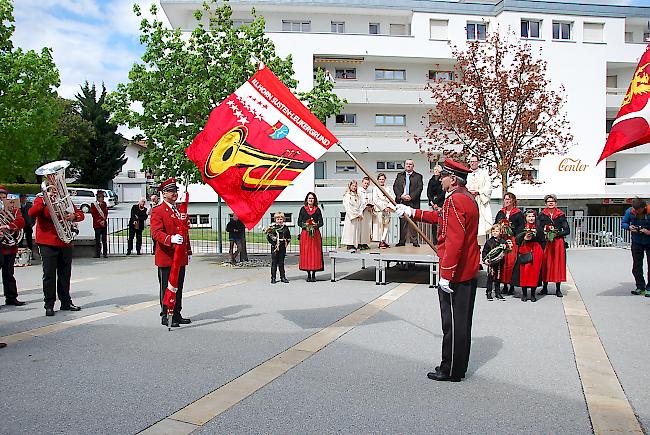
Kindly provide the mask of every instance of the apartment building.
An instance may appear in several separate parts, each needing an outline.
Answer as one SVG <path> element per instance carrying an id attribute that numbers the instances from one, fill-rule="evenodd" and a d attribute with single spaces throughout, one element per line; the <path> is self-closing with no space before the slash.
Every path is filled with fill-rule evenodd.
<path id="1" fill-rule="evenodd" d="M 231 1 L 235 25 L 251 22 L 251 6 L 266 19 L 266 32 L 276 45 L 276 51 L 280 56 L 292 55 L 300 91 L 311 89 L 315 69 L 322 68 L 328 71 L 335 83 L 335 92 L 349 102 L 341 113 L 327 120 L 327 126 L 372 173 L 387 172 L 390 184 L 406 159 L 413 159 L 426 184 L 431 176 L 431 164 L 411 139 L 413 133 L 422 133 L 427 109 L 431 107 L 430 94 L 423 88 L 432 79 L 454 80 L 450 44 L 462 47 L 469 40 L 484 40 L 490 32 L 515 32 L 516 36 L 536 48 L 541 47 L 552 85 L 566 89 L 566 110 L 575 142 L 566 156 L 550 156 L 534 162 L 529 171 L 541 185 L 520 184 L 512 189 L 524 204 L 538 204 L 546 193 L 555 193 L 569 214 L 620 214 L 634 195 L 648 196 L 650 189 L 650 144 L 619 153 L 600 164 L 596 164 L 633 73 L 650 37 L 650 6 L 597 5 L 521 0 L 447 2 L 443 1 L 388 0 L 358 1 Z M 298 178 L 280 197 L 274 208 L 296 215 L 306 193 L 312 190 L 316 192 L 327 216 L 339 216 L 344 189 L 350 179 L 360 180 L 363 174 L 340 149 L 332 148 Z M 188 31 L 196 24 L 191 13 L 201 5 L 199 0 L 160 0 L 171 25 Z M 192 186 L 193 209 L 200 213 L 214 215 L 215 194 L 207 186 Z M 493 208 L 500 208 L 501 187 L 496 185 L 493 195 Z M 421 205 L 426 208 L 426 194 Z"/>

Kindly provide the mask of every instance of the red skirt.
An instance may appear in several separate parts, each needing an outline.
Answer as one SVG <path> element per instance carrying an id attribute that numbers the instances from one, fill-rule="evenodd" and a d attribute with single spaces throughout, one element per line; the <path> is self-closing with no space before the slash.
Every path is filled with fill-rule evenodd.
<path id="1" fill-rule="evenodd" d="M 523 264 L 519 264 L 519 287 L 537 287 L 540 282 L 540 275 L 542 267 L 544 253 L 540 244 L 535 242 L 536 243 L 526 243 L 519 251 L 520 254 L 532 251 L 533 255 L 533 260 L 531 263 Z"/>
<path id="2" fill-rule="evenodd" d="M 504 258 L 504 262 L 503 271 L 500 278 L 500 282 L 505 283 L 510 283 L 512 279 L 512 275 L 514 266 L 517 259 L 517 254 L 518 248 L 514 236 L 509 237 L 513 244 L 513 248 L 512 251 L 506 254 Z"/>
<path id="3" fill-rule="evenodd" d="M 310 237 L 306 229 L 302 229 L 300 236 L 300 248 L 299 269 L 305 271 L 324 271 L 322 248 L 322 243 L 321 234 L 317 228 L 314 232 L 314 236 Z"/>
<path id="4" fill-rule="evenodd" d="M 560 237 L 556 237 L 552 242 L 547 242 L 543 255 L 542 278 L 544 282 L 566 282 L 566 253 L 564 245 L 564 239 Z"/>

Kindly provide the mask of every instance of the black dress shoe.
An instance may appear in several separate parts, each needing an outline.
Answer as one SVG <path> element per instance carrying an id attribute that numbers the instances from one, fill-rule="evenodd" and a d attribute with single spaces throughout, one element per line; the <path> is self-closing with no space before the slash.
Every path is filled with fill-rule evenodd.
<path id="1" fill-rule="evenodd" d="M 62 305 L 60 308 L 60 310 L 67 311 L 80 311 L 81 309 L 81 307 L 76 306 L 72 303 L 68 304 L 70 305 Z"/>
<path id="2" fill-rule="evenodd" d="M 272 278 L 271 280 L 271 284 L 276 284 L 277 282 L 275 278 Z"/>
<path id="3" fill-rule="evenodd" d="M 289 280 L 286 278 L 281 278 L 281 282 L 285 283 L 289 283 Z"/>
<path id="4" fill-rule="evenodd" d="M 402 247 L 406 245 L 403 243 L 398 243 L 394 246 L 398 247 Z"/>
<path id="5" fill-rule="evenodd" d="M 7 344 L 3 342 L 0 342 L 0 349 L 3 348 L 7 347 Z"/>
<path id="6" fill-rule="evenodd" d="M 103 258 L 108 258 L 108 256 L 109 255 L 105 254 L 104 253 Z"/>
<path id="7" fill-rule="evenodd" d="M 54 309 L 52 308 L 47 308 L 45 309 L 46 313 L 46 316 L 54 316 L 55 314 Z"/>
<path id="8" fill-rule="evenodd" d="M 191 323 L 191 319 L 187 318 L 183 318 L 181 317 L 177 319 L 173 319 L 173 323 L 185 324 L 189 324 Z"/>
<path id="9" fill-rule="evenodd" d="M 6 300 L 6 305 L 21 306 L 27 305 L 26 304 L 26 303 L 22 301 L 20 301 L 16 299 Z"/>
<path id="10" fill-rule="evenodd" d="M 93 258 L 100 258 L 100 255 L 94 255 Z"/>
<path id="11" fill-rule="evenodd" d="M 429 372 L 427 375 L 428 378 L 432 380 L 439 381 L 456 382 L 460 382 L 462 378 L 458 377 L 453 377 L 444 373 L 439 371 L 434 371 L 436 372 Z"/>
<path id="12" fill-rule="evenodd" d="M 413 247 L 420 247 L 420 244 L 418 243 L 413 243 Z"/>

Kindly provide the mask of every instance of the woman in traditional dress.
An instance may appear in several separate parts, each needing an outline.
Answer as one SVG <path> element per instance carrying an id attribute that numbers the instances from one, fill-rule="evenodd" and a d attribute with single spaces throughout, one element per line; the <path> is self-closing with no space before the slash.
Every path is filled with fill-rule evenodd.
<path id="1" fill-rule="evenodd" d="M 522 232 L 516 235 L 516 242 L 518 246 L 518 256 L 513 270 L 512 285 L 518 286 L 522 288 L 522 293 L 521 300 L 525 302 L 527 299 L 527 294 L 529 287 L 531 290 L 531 301 L 536 302 L 535 292 L 541 281 L 541 272 L 543 257 L 544 234 L 537 221 L 537 214 L 535 210 L 527 209 L 525 215 L 526 222 Z"/>
<path id="2" fill-rule="evenodd" d="M 379 248 L 384 249 L 388 248 L 389 246 L 387 242 L 388 232 L 390 225 L 391 217 L 391 213 L 395 211 L 395 205 L 378 189 L 373 189 L 373 195 L 372 199 L 373 209 L 372 235 L 374 240 L 379 242 Z M 380 186 L 385 187 L 386 176 L 383 172 L 377 175 L 377 180 Z M 391 195 L 391 191 L 387 190 L 387 194 Z"/>
<path id="3" fill-rule="evenodd" d="M 371 240 L 372 225 L 373 209 L 373 205 L 372 201 L 374 189 L 370 187 L 371 182 L 369 177 L 365 176 L 362 180 L 361 186 L 358 190 L 359 197 L 360 197 L 363 209 L 363 218 L 361 222 L 360 249 L 366 250 L 370 249 L 369 244 Z"/>
<path id="4" fill-rule="evenodd" d="M 346 192 L 343 197 L 343 206 L 346 212 L 340 244 L 346 245 L 348 252 L 355 252 L 360 243 L 361 233 L 361 223 L 363 219 L 363 213 L 364 205 L 360 197 L 357 192 L 357 182 L 353 180 L 349 182 Z"/>
<path id="5" fill-rule="evenodd" d="M 323 219 L 321 211 L 318 205 L 318 201 L 315 193 L 309 192 L 306 196 L 303 207 L 300 210 L 298 218 L 298 226 L 302 228 L 300 236 L 300 250 L 299 269 L 307 272 L 307 282 L 316 282 L 315 272 L 324 270 L 323 263 L 322 244 L 322 240 L 319 228 L 323 226 Z"/>
<path id="6" fill-rule="evenodd" d="M 524 231 L 525 220 L 522 212 L 517 206 L 517 200 L 515 194 L 508 192 L 503 196 L 504 206 L 497 214 L 495 220 L 495 224 L 500 224 L 505 238 L 510 241 L 512 250 L 505 256 L 501 282 L 505 284 L 501 293 L 510 295 L 514 294 L 514 289 L 512 285 L 508 286 L 511 281 L 513 270 L 517 257 L 517 248 L 515 236 Z"/>
<path id="7" fill-rule="evenodd" d="M 540 226 L 544 232 L 546 243 L 543 258 L 542 275 L 543 287 L 539 294 L 545 296 L 548 292 L 548 283 L 553 281 L 556 285 L 556 297 L 563 297 L 560 287 L 562 282 L 566 282 L 566 254 L 564 238 L 570 234 L 570 229 L 566 217 L 562 211 L 557 208 L 557 197 L 551 194 L 544 197 L 546 207 L 541 213 L 539 218 Z"/>

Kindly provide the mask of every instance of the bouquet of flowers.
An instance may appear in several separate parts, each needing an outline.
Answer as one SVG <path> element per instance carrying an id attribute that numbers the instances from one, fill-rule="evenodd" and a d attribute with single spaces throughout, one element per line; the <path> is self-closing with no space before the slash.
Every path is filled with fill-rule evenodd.
<path id="1" fill-rule="evenodd" d="M 318 228 L 317 224 L 312 217 L 305 222 L 304 227 L 304 228 L 308 233 L 310 237 L 313 237 L 316 229 Z"/>
<path id="2" fill-rule="evenodd" d="M 544 230 L 545 237 L 547 241 L 552 242 L 556 236 L 558 231 L 557 230 L 553 225 L 545 225 Z"/>
<path id="3" fill-rule="evenodd" d="M 513 232 L 510 221 L 507 219 L 500 219 L 499 223 L 502 229 L 502 232 L 509 237 L 513 237 Z"/>
<path id="4" fill-rule="evenodd" d="M 533 239 L 535 237 L 537 230 L 535 226 L 531 224 L 526 224 L 524 230 L 524 236 L 530 235 Z"/>

